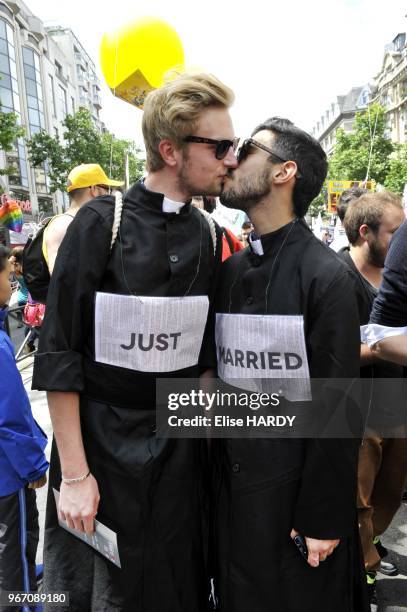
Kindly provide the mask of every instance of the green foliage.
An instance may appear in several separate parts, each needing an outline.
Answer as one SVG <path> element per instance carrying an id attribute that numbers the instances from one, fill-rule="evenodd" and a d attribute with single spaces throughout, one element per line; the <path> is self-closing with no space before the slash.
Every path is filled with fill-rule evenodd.
<path id="1" fill-rule="evenodd" d="M 320 212 L 322 214 L 326 207 L 327 191 L 325 185 L 319 194 L 311 203 L 308 210 L 308 214 L 312 217 L 317 217 Z"/>
<path id="2" fill-rule="evenodd" d="M 385 109 L 377 104 L 372 104 L 368 111 L 357 113 L 355 119 L 354 133 L 347 134 L 341 128 L 336 131 L 336 143 L 333 154 L 330 159 L 328 177 L 337 180 L 365 180 L 368 167 L 370 151 L 372 145 L 372 154 L 369 172 L 369 178 L 373 179 L 378 183 L 384 184 L 391 165 L 390 155 L 394 152 L 394 144 L 388 139 L 384 137 L 386 126 Z M 370 134 L 374 135 L 372 140 Z"/>
<path id="3" fill-rule="evenodd" d="M 111 177 L 118 180 L 123 180 L 125 175 L 125 157 L 127 153 L 129 163 L 129 181 L 131 185 L 138 180 L 143 174 L 145 169 L 145 161 L 139 158 L 140 149 L 138 149 L 134 142 L 125 140 L 116 139 L 111 133 L 107 132 L 102 135 L 102 147 L 103 151 L 102 155 L 103 163 L 101 163 L 102 167 L 111 169 Z"/>
<path id="4" fill-rule="evenodd" d="M 50 135 L 43 131 L 34 135 L 32 139 L 27 142 L 28 149 L 31 163 L 34 167 L 42 167 L 45 161 L 47 164 L 47 172 L 50 179 L 50 188 L 52 193 L 59 189 L 64 189 L 66 185 L 67 175 L 72 167 L 63 147 L 57 138 Z"/>
<path id="5" fill-rule="evenodd" d="M 72 168 L 83 163 L 99 163 L 108 175 L 117 180 L 124 180 L 124 157 L 127 152 L 129 159 L 129 167 L 130 183 L 135 182 L 142 174 L 144 170 L 144 161 L 138 157 L 140 151 L 133 142 L 117 139 L 109 132 L 102 134 L 94 127 L 89 110 L 81 109 L 74 115 L 67 115 L 63 123 L 65 129 L 62 142 L 56 137 L 50 136 L 44 132 L 34 135 L 32 139 L 27 142 L 31 163 L 35 168 L 47 162 L 51 192 L 65 189 L 68 174 Z M 112 166 L 110 171 L 110 161 L 112 157 Z"/>
<path id="6" fill-rule="evenodd" d="M 404 190 L 404 187 L 407 182 L 407 144 L 402 145 L 396 145 L 396 155 L 390 159 L 390 167 L 384 183 L 385 188 L 397 194 L 402 194 Z"/>
<path id="7" fill-rule="evenodd" d="M 6 113 L 1 111 L 1 103 L 0 105 L 0 150 L 7 152 L 14 149 L 16 139 L 25 135 L 25 128 L 18 124 L 19 116 L 13 112 L 8 112 Z M 8 167 L 0 170 L 0 175 L 8 175 L 14 171 L 12 167 Z"/>

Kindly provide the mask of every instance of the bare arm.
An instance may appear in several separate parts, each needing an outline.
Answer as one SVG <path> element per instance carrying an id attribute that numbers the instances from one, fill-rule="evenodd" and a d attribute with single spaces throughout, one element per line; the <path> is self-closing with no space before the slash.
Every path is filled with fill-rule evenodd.
<path id="1" fill-rule="evenodd" d="M 89 469 L 83 445 L 79 411 L 79 394 L 71 392 L 47 392 L 48 401 L 51 419 L 60 457 L 62 474 L 65 479 L 78 478 L 88 473 Z M 80 483 L 68 484 L 61 482 L 59 504 L 58 510 L 61 518 L 67 522 L 68 526 L 89 533 L 93 533 L 93 520 L 96 514 L 100 497 L 97 482 L 91 474 Z"/>
<path id="2" fill-rule="evenodd" d="M 361 343 L 360 361 L 360 365 L 363 366 L 370 365 L 373 363 L 377 363 L 378 360 L 379 362 L 379 357 L 367 344 Z"/>
<path id="3" fill-rule="evenodd" d="M 397 336 L 392 336 L 379 341 L 372 347 L 372 351 L 378 358 L 392 362 L 403 366 L 407 366 L 407 335 L 399 335 Z"/>

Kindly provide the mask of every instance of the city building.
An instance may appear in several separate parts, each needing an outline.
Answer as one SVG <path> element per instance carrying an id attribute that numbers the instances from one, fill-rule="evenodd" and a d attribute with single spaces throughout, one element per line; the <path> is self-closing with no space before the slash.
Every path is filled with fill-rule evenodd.
<path id="1" fill-rule="evenodd" d="M 345 95 L 337 96 L 336 100 L 332 102 L 328 109 L 322 115 L 316 125 L 312 128 L 311 133 L 320 143 L 328 155 L 332 153 L 333 148 L 336 142 L 336 133 L 337 129 L 341 128 L 347 133 L 352 132 L 356 113 L 366 108 L 371 95 L 372 86 L 366 84 L 365 86 L 354 87 Z"/>
<path id="2" fill-rule="evenodd" d="M 95 125 L 102 131 L 106 128 L 100 118 L 100 109 L 102 108 L 100 92 L 100 83 L 96 73 L 95 65 L 77 38 L 71 30 L 60 26 L 46 28 L 47 34 L 68 61 L 70 66 L 74 66 L 72 77 L 75 93 L 71 98 L 69 103 L 74 111 L 80 107 L 88 109 L 92 116 Z"/>
<path id="3" fill-rule="evenodd" d="M 95 70 L 95 65 L 71 30 L 58 27 L 46 28 L 22 0 L 0 1 L 0 99 L 2 112 L 16 112 L 19 122 L 26 127 L 28 138 L 44 129 L 49 135 L 61 137 L 63 130 L 62 123 L 67 115 L 75 112 L 81 107 L 88 108 L 98 129 L 105 129 L 99 115 L 101 109 L 100 86 Z M 68 202 L 65 193 L 50 194 L 46 163 L 42 168 L 32 168 L 29 162 L 24 138 L 19 138 L 13 151 L 9 152 L 0 151 L 0 168 L 12 168 L 12 174 L 0 176 L 0 192 L 20 202 L 25 222 L 62 211 Z"/>
<path id="4" fill-rule="evenodd" d="M 311 133 L 321 144 L 328 155 L 332 152 L 336 139 L 335 135 L 338 128 L 342 128 L 347 132 L 352 132 L 356 113 L 367 108 L 367 104 L 379 103 L 385 108 L 387 125 L 386 136 L 394 142 L 403 144 L 407 142 L 407 40 L 406 33 L 399 33 L 392 42 L 386 45 L 381 69 L 373 79 L 371 83 L 361 87 L 353 87 L 346 96 L 339 96 L 324 113 L 313 128 Z"/>
<path id="5" fill-rule="evenodd" d="M 399 33 L 390 44 L 386 45 L 381 69 L 379 73 L 375 76 L 376 92 L 371 101 L 380 103 L 386 110 L 387 136 L 394 142 L 403 143 L 407 143 L 407 54 L 406 33 Z"/>

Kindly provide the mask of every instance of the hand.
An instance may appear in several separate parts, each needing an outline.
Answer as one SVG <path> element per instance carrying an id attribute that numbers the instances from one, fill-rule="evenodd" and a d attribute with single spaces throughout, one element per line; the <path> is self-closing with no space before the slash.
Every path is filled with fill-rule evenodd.
<path id="1" fill-rule="evenodd" d="M 91 473 L 86 479 L 81 482 L 72 484 L 66 484 L 61 482 L 58 512 L 60 519 L 67 523 L 67 527 L 89 534 L 93 533 L 94 529 L 94 519 L 96 515 L 100 498 L 97 482 Z"/>
<path id="2" fill-rule="evenodd" d="M 36 481 L 29 483 L 28 486 L 29 489 L 37 489 L 43 487 L 47 482 L 47 476 L 45 473 L 41 478 Z"/>
<path id="3" fill-rule="evenodd" d="M 306 543 L 308 551 L 308 564 L 312 567 L 318 567 L 320 562 L 325 561 L 328 556 L 332 554 L 335 548 L 339 545 L 340 541 L 339 539 L 331 540 L 320 540 L 304 536 Z M 290 537 L 293 539 L 299 533 L 293 529 L 291 532 Z"/>

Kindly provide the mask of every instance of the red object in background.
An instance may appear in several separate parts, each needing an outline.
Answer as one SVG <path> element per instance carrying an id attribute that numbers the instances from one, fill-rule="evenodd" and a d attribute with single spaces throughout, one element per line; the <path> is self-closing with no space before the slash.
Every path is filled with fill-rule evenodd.
<path id="1" fill-rule="evenodd" d="M 224 261 L 233 254 L 243 249 L 244 248 L 242 244 L 234 234 L 229 230 L 225 228 L 222 228 L 223 233 L 222 236 L 222 262 Z"/>

